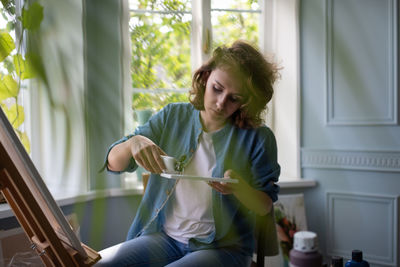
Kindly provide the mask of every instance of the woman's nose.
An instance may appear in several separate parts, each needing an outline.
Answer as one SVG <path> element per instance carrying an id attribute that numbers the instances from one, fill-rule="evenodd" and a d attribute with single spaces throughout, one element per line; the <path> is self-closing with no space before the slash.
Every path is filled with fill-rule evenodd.
<path id="1" fill-rule="evenodd" d="M 223 110 L 225 102 L 226 102 L 226 96 L 222 95 L 218 97 L 216 104 L 218 111 L 219 111 Z"/>

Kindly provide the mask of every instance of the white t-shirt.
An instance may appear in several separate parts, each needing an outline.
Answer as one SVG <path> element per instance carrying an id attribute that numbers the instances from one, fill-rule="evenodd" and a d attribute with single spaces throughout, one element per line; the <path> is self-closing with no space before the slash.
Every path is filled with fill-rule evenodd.
<path id="1" fill-rule="evenodd" d="M 215 229 L 214 220 L 212 209 L 212 189 L 205 181 L 196 181 L 181 179 L 178 183 L 175 189 L 174 194 L 169 201 L 166 207 L 166 221 L 163 227 L 166 234 L 178 241 L 187 244 L 189 239 L 193 237 L 206 237 Z M 198 147 L 189 163 L 185 168 L 183 173 L 186 174 L 204 176 L 211 176 L 216 163 L 216 159 L 212 139 L 212 133 L 201 132 Z"/>

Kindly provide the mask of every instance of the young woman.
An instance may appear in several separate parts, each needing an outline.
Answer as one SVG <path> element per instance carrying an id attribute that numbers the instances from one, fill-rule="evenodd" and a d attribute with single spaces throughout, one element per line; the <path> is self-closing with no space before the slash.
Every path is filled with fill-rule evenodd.
<path id="1" fill-rule="evenodd" d="M 277 200 L 279 188 L 276 184 L 280 173 L 280 167 L 277 161 L 277 149 L 274 135 L 269 128 L 263 125 L 264 111 L 273 94 L 273 84 L 278 75 L 276 66 L 266 60 L 258 50 L 245 42 L 237 41 L 230 47 L 220 47 L 215 50 L 211 59 L 195 72 L 190 93 L 190 103 L 177 103 L 168 105 L 132 134 L 121 139 L 111 146 L 107 158 L 107 169 L 114 172 L 133 171 L 140 165 L 152 173 L 144 196 L 129 232 L 126 242 L 101 251 L 102 259 L 97 265 L 101 266 L 249 266 L 254 248 L 254 224 L 255 214 L 263 215 L 270 212 L 273 202 Z M 208 183 L 183 179 L 176 180 L 164 178 L 159 175 L 166 168 L 160 155 L 168 155 L 183 160 L 183 174 L 203 176 L 222 177 L 220 182 Z M 223 183 L 224 178 L 239 179 L 238 183 Z"/>

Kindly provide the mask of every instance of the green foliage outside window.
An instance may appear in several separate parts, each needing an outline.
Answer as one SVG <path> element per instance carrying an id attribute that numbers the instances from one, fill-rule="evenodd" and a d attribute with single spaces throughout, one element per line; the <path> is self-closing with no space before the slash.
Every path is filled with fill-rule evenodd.
<path id="1" fill-rule="evenodd" d="M 169 103 L 180 102 L 187 102 L 187 93 L 161 93 L 153 92 L 149 93 L 145 92 L 147 93 L 134 93 L 132 99 L 132 100 L 134 104 L 133 108 L 136 110 L 150 109 L 154 111 L 160 109 Z M 148 106 L 151 105 L 151 107 Z"/>
<path id="2" fill-rule="evenodd" d="M 175 1 L 168 0 L 158 1 L 140 0 L 137 7 L 142 10 L 159 10 L 171 12 L 171 13 L 156 14 L 152 13 L 132 13 L 130 27 L 132 47 L 131 75 L 133 88 L 148 89 L 180 89 L 190 87 L 191 79 L 190 46 L 190 37 L 191 15 L 178 12 L 188 11 L 189 0 Z M 143 109 L 150 108 L 157 111 L 169 101 L 187 101 L 187 94 L 170 92 L 156 94 L 152 93 L 134 93 L 132 105 L 132 109 Z"/>
<path id="3" fill-rule="evenodd" d="M 258 46 L 259 42 L 259 27 L 260 13 L 239 12 L 221 11 L 213 11 L 211 19 L 212 23 L 213 38 L 212 49 L 222 45 L 229 45 L 240 38 L 254 45 Z M 253 6 L 257 6 L 258 0 L 236 0 L 231 2 L 231 5 L 224 8 L 231 9 L 235 9 L 254 10 Z M 222 6 L 219 2 L 218 6 Z M 217 2 L 219 0 L 213 0 Z"/>

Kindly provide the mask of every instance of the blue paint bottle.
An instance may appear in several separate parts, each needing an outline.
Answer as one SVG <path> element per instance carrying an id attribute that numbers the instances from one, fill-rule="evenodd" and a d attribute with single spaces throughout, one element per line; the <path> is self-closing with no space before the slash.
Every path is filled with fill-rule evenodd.
<path id="1" fill-rule="evenodd" d="M 363 256 L 362 251 L 358 250 L 353 250 L 352 253 L 352 259 L 346 262 L 345 267 L 368 267 L 370 266 L 368 262 L 364 260 L 363 261 Z"/>

